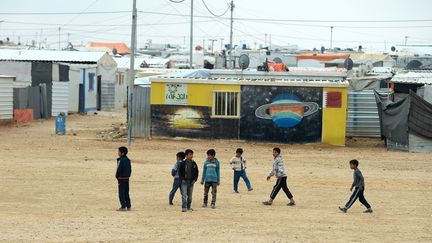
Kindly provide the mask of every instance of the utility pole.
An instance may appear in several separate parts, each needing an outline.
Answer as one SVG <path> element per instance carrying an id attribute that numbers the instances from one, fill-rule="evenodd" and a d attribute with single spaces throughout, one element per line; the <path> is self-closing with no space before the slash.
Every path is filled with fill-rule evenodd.
<path id="1" fill-rule="evenodd" d="M 41 49 L 42 38 L 42 34 L 43 30 L 42 28 L 40 33 L 39 40 L 39 49 Z"/>
<path id="2" fill-rule="evenodd" d="M 190 69 L 193 69 L 193 0 L 191 0 L 191 11 L 190 28 L 190 50 L 189 65 Z"/>
<path id="3" fill-rule="evenodd" d="M 133 0 L 132 20 L 131 41 L 130 67 L 129 71 L 128 90 L 128 121 L 127 119 L 128 125 L 128 145 L 132 144 L 131 143 L 132 123 L 132 115 L 133 117 L 132 111 L 133 91 L 135 75 L 134 65 L 134 61 L 136 49 L 136 35 L 137 21 L 137 17 L 136 0 Z"/>
<path id="4" fill-rule="evenodd" d="M 61 27 L 58 28 L 59 33 L 58 48 L 60 51 L 61 49 Z"/>
<path id="5" fill-rule="evenodd" d="M 211 40 L 211 52 L 213 56 L 214 54 L 214 42 L 218 40 L 216 39 L 209 39 L 210 42 Z"/>
<path id="6" fill-rule="evenodd" d="M 271 34 L 269 34 L 269 50 L 271 50 Z"/>
<path id="7" fill-rule="evenodd" d="M 333 30 L 334 26 L 329 27 L 331 28 L 330 44 L 330 49 L 332 49 L 333 35 Z"/>
<path id="8" fill-rule="evenodd" d="M 407 44 L 407 40 L 409 36 L 405 36 L 405 44 L 404 44 L 406 48 Z"/>
<path id="9" fill-rule="evenodd" d="M 203 39 L 203 52 L 205 55 L 206 48 L 205 43 L 205 39 Z"/>
<path id="10" fill-rule="evenodd" d="M 230 33 L 230 46 L 229 59 L 230 63 L 229 66 L 230 68 L 234 68 L 233 55 L 232 56 L 233 46 L 233 17 L 234 5 L 233 0 L 231 0 L 230 8 L 231 10 Z"/>
<path id="11" fill-rule="evenodd" d="M 224 38 L 220 38 L 220 43 L 221 47 L 220 50 L 222 53 L 223 47 L 223 42 Z"/>
<path id="12" fill-rule="evenodd" d="M 265 33 L 265 40 L 264 47 L 267 47 L 267 33 Z"/>

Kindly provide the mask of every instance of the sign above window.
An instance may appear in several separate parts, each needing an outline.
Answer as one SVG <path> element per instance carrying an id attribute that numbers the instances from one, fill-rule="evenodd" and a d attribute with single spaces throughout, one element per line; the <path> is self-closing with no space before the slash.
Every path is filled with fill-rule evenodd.
<path id="1" fill-rule="evenodd" d="M 167 82 L 165 89 L 165 104 L 178 105 L 187 105 L 188 96 L 187 93 L 187 84 L 168 84 Z"/>

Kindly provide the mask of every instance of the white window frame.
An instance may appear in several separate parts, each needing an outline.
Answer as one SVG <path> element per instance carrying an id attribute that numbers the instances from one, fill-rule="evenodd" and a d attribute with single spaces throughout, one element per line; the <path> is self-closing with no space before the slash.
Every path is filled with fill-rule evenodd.
<path id="1" fill-rule="evenodd" d="M 240 104 L 241 98 L 240 91 L 230 90 L 215 90 L 214 92 L 213 90 L 213 95 L 212 114 L 212 118 L 229 118 L 227 119 L 236 118 L 240 118 Z M 224 110 L 225 115 L 217 115 L 216 112 L 216 97 L 218 93 L 225 93 L 225 112 Z M 236 115 L 226 115 L 228 112 L 228 94 L 232 94 L 233 92 L 236 96 L 237 101 L 236 108 Z"/>

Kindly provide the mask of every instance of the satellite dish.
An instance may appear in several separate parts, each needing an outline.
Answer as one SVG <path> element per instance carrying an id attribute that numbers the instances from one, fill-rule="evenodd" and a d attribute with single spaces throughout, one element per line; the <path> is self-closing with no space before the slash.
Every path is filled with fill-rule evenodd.
<path id="1" fill-rule="evenodd" d="M 396 50 L 396 49 L 393 45 L 391 48 L 392 53 L 393 52 L 397 51 Z"/>
<path id="2" fill-rule="evenodd" d="M 276 63 L 283 63 L 282 59 L 278 57 L 276 57 L 272 60 Z"/>
<path id="3" fill-rule="evenodd" d="M 346 68 L 348 70 L 352 70 L 353 66 L 353 62 L 351 58 L 347 58 L 346 60 L 345 58 L 344 64 L 344 68 Z"/>
<path id="4" fill-rule="evenodd" d="M 242 54 L 241 56 L 240 54 L 239 61 L 239 67 L 243 70 L 248 68 L 249 66 L 250 61 L 248 55 L 244 54 Z"/>

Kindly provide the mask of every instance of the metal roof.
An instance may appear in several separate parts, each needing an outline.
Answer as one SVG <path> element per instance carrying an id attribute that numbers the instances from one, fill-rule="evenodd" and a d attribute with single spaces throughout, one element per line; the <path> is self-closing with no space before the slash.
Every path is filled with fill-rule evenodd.
<path id="1" fill-rule="evenodd" d="M 391 82 L 396 83 L 416 84 L 432 84 L 432 73 L 423 72 L 408 72 L 404 73 L 399 73 L 394 76 L 391 80 Z"/>
<path id="2" fill-rule="evenodd" d="M 134 62 L 135 70 L 139 70 L 144 68 L 141 68 L 141 64 L 145 63 L 146 64 L 152 67 L 165 67 L 170 60 L 171 59 L 159 58 L 152 58 L 136 57 Z M 130 67 L 130 58 L 128 57 L 124 57 L 120 58 L 115 58 L 113 59 L 117 62 L 117 66 L 118 68 L 129 69 Z"/>
<path id="3" fill-rule="evenodd" d="M 346 79 L 346 74 L 334 73 L 330 74 L 310 73 L 272 72 L 250 71 L 224 70 L 186 70 L 186 71 L 174 73 L 168 73 L 149 77 L 151 82 L 157 82 L 176 83 L 180 82 L 185 83 L 220 84 L 255 85 L 288 86 L 324 87 L 347 87 L 349 84 Z"/>
<path id="4" fill-rule="evenodd" d="M 105 52 L 93 52 L 71 51 L 64 51 L 42 50 L 5 50 L 0 49 L 0 61 L 42 61 L 61 62 L 84 63 L 97 63 L 105 55 L 110 55 Z"/>
<path id="5" fill-rule="evenodd" d="M 185 70 L 181 72 L 175 73 L 168 73 L 160 75 L 158 77 L 176 78 L 180 77 L 185 78 L 223 79 L 262 80 L 290 80 L 288 79 L 297 80 L 342 80 L 346 78 L 347 74 L 345 69 L 292 69 L 288 72 L 266 72 L 262 71 L 240 70 L 209 70 L 205 69 L 203 70 Z"/>

